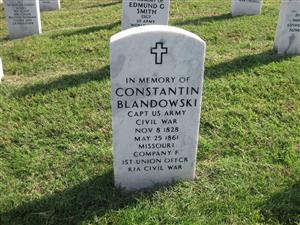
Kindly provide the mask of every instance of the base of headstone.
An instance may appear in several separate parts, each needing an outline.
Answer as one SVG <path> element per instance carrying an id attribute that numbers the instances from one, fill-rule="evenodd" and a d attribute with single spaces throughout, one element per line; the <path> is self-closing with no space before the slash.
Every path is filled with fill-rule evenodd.
<path id="1" fill-rule="evenodd" d="M 280 12 L 277 26 L 275 39 L 274 46 L 274 50 L 278 52 L 278 54 L 287 54 L 291 55 L 300 54 L 300 0 L 283 0 L 280 7 Z"/>
<path id="2" fill-rule="evenodd" d="M 231 9 L 232 16 L 245 16 L 260 15 L 261 13 L 262 5 L 263 1 L 261 0 L 232 0 L 232 4 Z"/>

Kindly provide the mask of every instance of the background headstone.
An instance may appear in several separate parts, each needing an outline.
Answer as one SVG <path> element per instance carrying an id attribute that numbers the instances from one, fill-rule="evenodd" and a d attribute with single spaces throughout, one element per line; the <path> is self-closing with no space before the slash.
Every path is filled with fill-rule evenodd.
<path id="1" fill-rule="evenodd" d="M 253 15 L 258 15 L 261 13 L 262 3 L 263 5 L 263 0 L 232 0 L 232 15 L 234 16 Z"/>
<path id="2" fill-rule="evenodd" d="M 0 60 L 0 84 L 2 80 L 2 79 L 4 76 L 3 67 L 1 57 Z"/>
<path id="3" fill-rule="evenodd" d="M 8 26 L 9 33 L 9 37 L 13 39 L 17 38 L 21 38 L 27 36 L 35 34 L 41 34 L 41 25 L 39 5 L 39 0 L 5 0 L 4 4 Z"/>
<path id="4" fill-rule="evenodd" d="M 59 10 L 60 8 L 60 0 L 39 0 L 40 6 L 40 10 L 42 11 L 46 11 Z"/>
<path id="5" fill-rule="evenodd" d="M 195 177 L 196 159 L 198 140 L 204 69 L 206 43 L 196 35 L 184 30 L 172 27 L 155 25 L 129 29 L 117 34 L 111 38 L 111 46 L 110 53 L 112 93 L 113 129 L 114 168 L 116 186 L 131 190 L 151 187 L 156 184 L 163 184 L 181 180 L 191 180 Z"/>
<path id="6" fill-rule="evenodd" d="M 0 4 L 4 3 L 3 2 L 3 0 L 0 0 Z"/>
<path id="7" fill-rule="evenodd" d="M 300 0 L 285 0 L 281 3 L 279 19 L 277 26 L 275 41 L 274 48 L 280 54 L 300 54 Z"/>
<path id="8" fill-rule="evenodd" d="M 123 30 L 135 27 L 147 25 L 168 25 L 169 9 L 169 0 L 154 0 L 156 1 L 142 0 L 137 1 L 135 0 L 124 0 L 122 4 L 122 28 Z"/>

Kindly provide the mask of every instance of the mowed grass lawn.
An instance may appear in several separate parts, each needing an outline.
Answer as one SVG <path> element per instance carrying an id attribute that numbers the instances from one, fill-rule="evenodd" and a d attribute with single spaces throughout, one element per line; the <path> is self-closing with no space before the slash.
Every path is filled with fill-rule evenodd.
<path id="1" fill-rule="evenodd" d="M 230 14 L 230 1 L 211 0 L 171 1 L 170 24 L 194 32 L 207 42 L 206 70 L 197 162 L 197 181 L 180 183 L 165 188 L 161 187 L 148 192 L 123 193 L 113 187 L 113 172 L 110 83 L 109 66 L 109 38 L 120 30 L 121 6 L 120 1 L 102 0 L 63 0 L 61 11 L 42 13 L 43 35 L 16 40 L 7 40 L 7 29 L 2 5 L 0 12 L 0 54 L 4 64 L 5 78 L 0 88 L 0 225 L 26 224 L 30 225 L 87 224 L 279 224 L 300 224 L 300 57 L 279 56 L 272 52 L 272 48 L 279 11 L 279 1 L 265 1 L 262 16 L 232 18 Z"/>

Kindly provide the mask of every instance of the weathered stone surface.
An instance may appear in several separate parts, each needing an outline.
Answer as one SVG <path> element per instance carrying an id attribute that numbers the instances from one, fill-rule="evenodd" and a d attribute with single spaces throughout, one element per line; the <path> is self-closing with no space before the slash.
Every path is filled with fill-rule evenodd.
<path id="1" fill-rule="evenodd" d="M 154 1 L 142 0 L 137 1 L 135 0 L 125 0 L 122 5 L 123 9 L 122 18 L 122 28 L 123 30 L 135 27 L 147 25 L 168 25 L 169 9 L 169 0 L 152 0 Z"/>
<path id="2" fill-rule="evenodd" d="M 274 48 L 280 54 L 300 54 L 300 0 L 284 0 L 281 4 L 279 18 L 276 31 L 276 35 L 275 39 Z"/>
<path id="3" fill-rule="evenodd" d="M 9 36 L 11 39 L 20 38 L 27 36 L 41 33 L 41 23 L 39 5 L 39 0 L 6 0 L 4 3 L 9 33 Z"/>
<path id="4" fill-rule="evenodd" d="M 261 10 L 263 2 L 262 0 L 232 0 L 232 15 L 234 16 L 253 15 L 257 15 L 261 14 Z"/>
<path id="5" fill-rule="evenodd" d="M 43 11 L 48 11 L 59 10 L 60 8 L 60 0 L 39 0 L 40 6 L 40 10 Z"/>
<path id="6" fill-rule="evenodd" d="M 203 81 L 204 74 L 205 42 L 196 35 L 184 30 L 172 27 L 155 25 L 129 29 L 117 34 L 111 38 L 111 47 L 110 51 L 112 92 L 113 129 L 114 169 L 115 175 L 115 185 L 130 190 L 145 188 L 158 184 L 163 184 L 181 180 L 192 180 L 195 176 L 196 160 Z"/>

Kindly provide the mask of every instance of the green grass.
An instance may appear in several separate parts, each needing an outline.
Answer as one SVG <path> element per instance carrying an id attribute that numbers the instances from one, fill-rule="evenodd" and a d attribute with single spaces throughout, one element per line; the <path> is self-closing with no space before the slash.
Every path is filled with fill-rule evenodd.
<path id="1" fill-rule="evenodd" d="M 116 190 L 113 185 L 113 170 L 109 65 L 109 37 L 120 31 L 121 3 L 112 1 L 64 0 L 60 11 L 42 13 L 43 35 L 10 41 L 6 39 L 7 33 L 3 10 L 0 8 L 0 54 L 4 63 L 5 79 L 0 88 L 0 225 L 25 224 L 31 225 L 86 224 L 271 224 L 300 224 L 300 57 L 279 56 L 271 51 L 277 22 L 279 2 L 271 1 L 265 2 L 262 16 L 231 18 L 230 13 L 230 1 L 209 0 L 205 1 L 172 1 L 170 24 L 196 33 L 207 42 L 207 53 L 204 91 L 197 165 L 197 181 L 181 183 L 164 188 L 159 187 L 151 191 L 127 194 Z"/>

